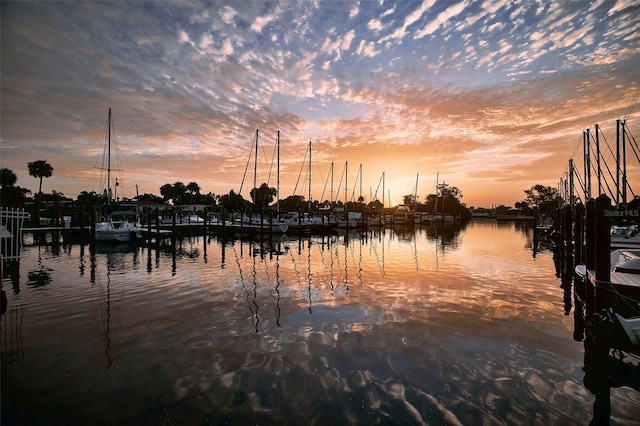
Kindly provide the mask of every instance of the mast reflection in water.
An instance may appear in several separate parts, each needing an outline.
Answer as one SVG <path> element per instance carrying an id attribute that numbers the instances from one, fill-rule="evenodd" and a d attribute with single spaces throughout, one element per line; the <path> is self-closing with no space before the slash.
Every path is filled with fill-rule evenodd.
<path id="1" fill-rule="evenodd" d="M 7 269 L 3 278 L 8 304 L 2 319 L 2 424 L 201 424 L 210 423 L 255 424 L 395 423 L 400 424 L 587 424 L 593 417 L 594 395 L 583 385 L 584 349 L 573 337 L 574 320 L 565 315 L 564 291 L 560 288 L 551 251 L 534 247 L 532 230 L 523 224 L 487 222 L 472 222 L 462 229 L 449 225 L 409 230 L 398 228 L 320 237 L 253 240 L 221 240 L 213 236 L 179 240 L 175 251 L 134 248 L 89 251 L 89 247 L 25 247 L 21 265 Z M 640 416 L 640 397 L 631 387 L 610 388 L 611 417 L 618 424 L 633 424 Z M 31 285 L 44 270 L 47 274 L 41 285 Z"/>

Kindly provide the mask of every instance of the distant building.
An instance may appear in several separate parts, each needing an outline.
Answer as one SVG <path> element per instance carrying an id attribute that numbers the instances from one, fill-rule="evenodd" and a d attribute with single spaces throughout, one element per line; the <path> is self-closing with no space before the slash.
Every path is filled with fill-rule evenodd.
<path id="1" fill-rule="evenodd" d="M 494 217 L 495 215 L 495 210 L 486 208 L 469 208 L 470 212 L 473 218 L 487 218 Z"/>

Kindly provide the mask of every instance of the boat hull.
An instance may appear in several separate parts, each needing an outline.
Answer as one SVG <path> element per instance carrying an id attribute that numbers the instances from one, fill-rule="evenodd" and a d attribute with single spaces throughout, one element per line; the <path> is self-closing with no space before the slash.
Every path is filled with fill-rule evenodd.
<path id="1" fill-rule="evenodd" d="M 139 233 L 139 228 L 132 223 L 126 222 L 109 221 L 107 222 L 101 222 L 96 224 L 95 235 L 95 240 L 103 242 L 128 242 Z"/>
<path id="2" fill-rule="evenodd" d="M 640 318 L 626 319 L 622 317 L 616 312 L 615 315 L 620 323 L 632 344 L 637 346 L 640 345 Z"/>
<path id="3" fill-rule="evenodd" d="M 131 231 L 127 230 L 119 230 L 96 230 L 95 237 L 95 241 L 110 242 L 127 242 L 131 240 Z"/>

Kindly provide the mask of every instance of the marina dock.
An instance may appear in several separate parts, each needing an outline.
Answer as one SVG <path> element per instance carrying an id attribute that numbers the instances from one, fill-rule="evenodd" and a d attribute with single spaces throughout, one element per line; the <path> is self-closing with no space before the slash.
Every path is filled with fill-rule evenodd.
<path id="1" fill-rule="evenodd" d="M 640 274 L 619 271 L 617 267 L 620 252 L 626 252 L 628 257 L 640 257 L 640 247 L 615 250 L 611 245 L 611 217 L 638 221 L 638 210 L 619 210 L 612 207 L 610 199 L 604 194 L 595 199 L 590 199 L 585 206 L 578 204 L 574 206 L 566 206 L 557 213 L 556 226 L 559 231 L 555 242 L 559 245 L 567 270 L 574 271 L 584 280 L 584 287 L 577 295 L 584 298 L 587 318 L 604 309 L 615 309 L 625 316 L 637 316 L 640 311 Z"/>

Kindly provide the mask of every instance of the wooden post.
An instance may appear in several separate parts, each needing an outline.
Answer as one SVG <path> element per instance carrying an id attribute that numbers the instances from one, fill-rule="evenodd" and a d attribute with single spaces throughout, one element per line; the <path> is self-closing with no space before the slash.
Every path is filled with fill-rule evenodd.
<path id="1" fill-rule="evenodd" d="M 171 248 L 174 255 L 174 265 L 175 263 L 175 259 L 176 239 L 177 230 L 176 223 L 176 212 L 174 211 L 172 219 L 172 223 L 171 244 Z"/>
<path id="2" fill-rule="evenodd" d="M 90 230 L 91 242 L 95 244 L 96 229 L 97 213 L 95 205 L 92 210 L 91 222 L 90 226 Z"/>
<path id="3" fill-rule="evenodd" d="M 207 229 L 208 219 L 209 221 L 208 212 L 208 208 L 205 207 L 204 210 L 204 217 L 203 232 L 203 236 L 205 239 L 205 248 L 206 246 L 206 241 Z"/>
<path id="4" fill-rule="evenodd" d="M 222 233 L 225 233 L 226 231 L 226 220 L 227 222 L 226 208 L 223 208 L 222 211 Z"/>
<path id="5" fill-rule="evenodd" d="M 595 290 L 592 282 L 590 282 L 589 271 L 593 271 L 595 267 L 595 200 L 591 197 L 586 203 L 585 226 L 585 267 L 586 271 L 585 282 L 585 303 L 586 317 L 589 318 L 595 311 Z"/>
<path id="6" fill-rule="evenodd" d="M 564 259 L 567 265 L 573 270 L 573 246 L 572 223 L 572 209 L 571 205 L 566 205 L 563 210 L 563 238 L 565 243 L 564 248 Z"/>
<path id="7" fill-rule="evenodd" d="M 584 206 L 580 203 L 575 206 L 575 221 L 574 225 L 575 241 L 575 264 L 578 265 L 584 264 Z M 574 271 L 574 286 L 575 284 L 574 292 L 577 294 L 578 298 L 584 302 L 585 298 L 585 280 L 576 276 Z"/>
<path id="8" fill-rule="evenodd" d="M 585 263 L 587 270 L 593 270 L 595 267 L 595 200 L 592 198 L 586 202 L 585 227 Z"/>
<path id="9" fill-rule="evenodd" d="M 162 241 L 160 231 L 160 218 L 159 209 L 157 206 L 155 209 L 154 215 L 156 230 L 156 258 L 159 258 L 161 241 Z M 165 211 L 166 213 L 166 208 L 163 212 L 163 215 Z"/>
<path id="10" fill-rule="evenodd" d="M 596 309 L 598 310 L 610 306 L 612 299 L 609 287 L 610 283 L 610 239 L 611 221 L 607 213 L 611 208 L 611 201 L 606 195 L 602 194 L 595 201 L 595 269 L 596 291 Z"/>
<path id="11" fill-rule="evenodd" d="M 574 235 L 575 233 L 575 264 L 584 264 L 584 206 L 580 203 L 575 206 L 574 212 L 575 210 Z"/>
<path id="12" fill-rule="evenodd" d="M 152 209 L 149 207 L 145 207 L 145 214 L 147 221 L 147 234 L 146 239 L 147 247 L 149 250 L 149 248 L 151 244 L 152 235 L 151 237 L 152 225 Z"/>

